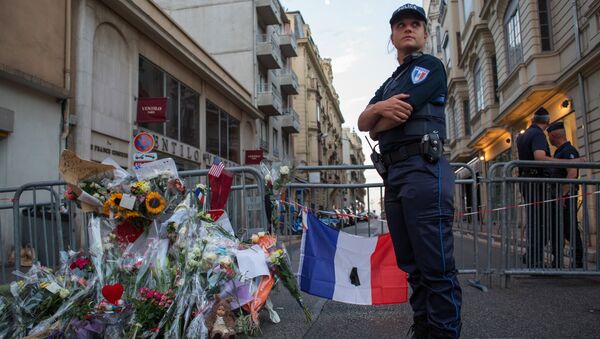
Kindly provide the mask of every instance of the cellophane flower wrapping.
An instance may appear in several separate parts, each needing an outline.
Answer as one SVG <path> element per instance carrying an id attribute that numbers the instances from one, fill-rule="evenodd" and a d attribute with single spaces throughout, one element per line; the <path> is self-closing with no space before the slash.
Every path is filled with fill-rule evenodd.
<path id="1" fill-rule="evenodd" d="M 27 272 L 14 272 L 18 279 L 9 285 L 10 297 L 0 297 L 0 337 L 24 337 L 29 335 L 41 337 L 58 336 L 77 338 L 205 338 L 210 335 L 206 321 L 217 296 L 231 300 L 231 305 L 239 319 L 239 331 L 246 333 L 261 333 L 257 317 L 262 308 L 266 308 L 272 321 L 279 322 L 279 317 L 267 297 L 277 276 L 302 305 L 298 290 L 286 274 L 289 270 L 282 260 L 284 256 L 276 244 L 276 238 L 268 233 L 260 233 L 253 236 L 257 243 L 250 241 L 242 242 L 212 219 L 210 213 L 205 213 L 203 198 L 205 188 L 196 187 L 188 193 L 171 162 L 165 161 L 133 174 L 116 167 L 113 175 L 94 178 L 80 182 L 79 188 L 102 203 L 102 208 L 91 214 L 87 226 L 89 246 L 83 251 L 66 251 L 60 253 L 61 265 L 53 269 L 36 264 Z M 265 251 L 265 264 L 269 265 L 269 275 L 249 279 L 239 271 L 236 252 L 257 244 Z M 285 170 L 279 172 L 278 179 L 287 174 Z"/>

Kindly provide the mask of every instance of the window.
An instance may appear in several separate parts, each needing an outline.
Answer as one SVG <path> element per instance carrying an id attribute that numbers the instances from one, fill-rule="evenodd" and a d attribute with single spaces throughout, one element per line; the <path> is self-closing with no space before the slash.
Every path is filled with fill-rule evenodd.
<path id="1" fill-rule="evenodd" d="M 552 51 L 552 41 L 550 31 L 550 9 L 548 5 L 548 0 L 538 0 L 538 10 L 540 26 L 540 35 L 542 51 Z"/>
<path id="2" fill-rule="evenodd" d="M 278 137 L 278 130 L 274 128 L 273 129 L 272 135 L 273 149 L 273 155 L 275 156 L 279 156 Z"/>
<path id="3" fill-rule="evenodd" d="M 507 64 L 509 73 L 513 71 L 518 64 L 523 61 L 520 22 L 520 17 L 518 5 L 519 4 L 518 0 L 512 0 L 506 10 L 504 22 L 507 53 Z"/>
<path id="4" fill-rule="evenodd" d="M 471 135 L 470 116 L 469 100 L 464 100 L 463 103 L 463 113 L 464 127 L 465 135 Z"/>
<path id="5" fill-rule="evenodd" d="M 200 112 L 199 107 L 199 94 L 144 58 L 140 56 L 139 65 L 139 76 L 138 97 L 167 97 L 167 122 L 163 123 L 139 123 L 140 127 L 159 133 L 173 139 L 190 145 L 195 147 L 199 147 L 199 140 L 200 136 L 199 127 Z"/>
<path id="6" fill-rule="evenodd" d="M 495 103 L 499 103 L 498 88 L 498 78 L 497 63 L 496 56 L 491 57 L 492 69 L 493 83 L 494 97 Z"/>
<path id="7" fill-rule="evenodd" d="M 442 44 L 444 54 L 444 58 L 446 63 L 446 68 L 449 69 L 451 68 L 451 53 L 449 43 L 448 32 L 445 32 Z"/>
<path id="8" fill-rule="evenodd" d="M 269 147 L 268 140 L 268 131 L 266 122 L 262 120 L 260 120 L 260 148 L 268 152 L 268 145 Z"/>
<path id="9" fill-rule="evenodd" d="M 452 133 L 455 139 L 459 139 L 458 126 L 458 119 L 459 113 L 458 102 L 455 102 L 453 107 L 452 122 Z"/>
<path id="10" fill-rule="evenodd" d="M 240 162 L 240 122 L 222 109 L 217 106 L 213 103 L 207 100 L 206 105 L 206 130 L 207 152 L 220 156 L 222 158 L 238 163 Z"/>
<path id="11" fill-rule="evenodd" d="M 282 139 L 282 146 L 283 158 L 286 159 L 289 157 L 289 134 L 283 134 Z"/>
<path id="12" fill-rule="evenodd" d="M 483 81 L 482 68 L 481 61 L 477 60 L 474 67 L 474 82 L 475 104 L 475 108 L 476 112 L 483 110 L 485 106 L 484 90 Z"/>
<path id="13" fill-rule="evenodd" d="M 472 0 L 464 0 L 463 3 L 463 7 L 464 21 L 466 25 L 466 23 L 473 9 L 472 8 Z"/>
<path id="14" fill-rule="evenodd" d="M 442 53 L 442 43 L 441 30 L 440 26 L 437 26 L 436 29 L 436 43 L 437 53 Z"/>

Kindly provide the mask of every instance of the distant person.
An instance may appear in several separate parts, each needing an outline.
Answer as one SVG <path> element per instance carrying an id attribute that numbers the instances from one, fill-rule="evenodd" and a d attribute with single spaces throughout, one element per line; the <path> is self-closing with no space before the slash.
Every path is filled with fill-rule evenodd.
<path id="1" fill-rule="evenodd" d="M 399 66 L 377 91 L 359 118 L 358 126 L 361 131 L 368 131 L 372 139 L 378 141 L 382 153 L 377 166 L 385 184 L 385 210 L 398 266 L 409 275 L 408 279 L 412 290 L 410 301 L 413 311 L 413 338 L 459 338 L 461 330 L 461 315 L 462 293 L 458 279 L 453 254 L 453 236 L 452 229 L 454 182 L 454 171 L 442 153 L 445 136 L 445 105 L 447 93 L 447 78 L 443 63 L 435 57 L 422 52 L 427 38 L 427 19 L 423 8 L 407 3 L 396 10 L 389 21 L 391 29 L 390 40 L 396 49 Z"/>
<path id="2" fill-rule="evenodd" d="M 542 238 L 544 233 L 549 234 L 553 223 L 549 204 L 541 203 L 549 198 L 547 183 L 533 182 L 523 182 L 521 186 L 521 193 L 526 204 L 527 218 L 527 252 L 524 257 L 524 261 L 529 268 L 543 268 L 544 260 L 543 251 L 547 240 Z M 550 149 L 544 131 L 549 125 L 550 116 L 548 112 L 543 106 L 534 113 L 531 126 L 521 135 L 516 139 L 519 160 L 540 161 L 549 161 L 558 160 L 550 156 Z M 534 167 L 520 166 L 519 171 L 519 177 L 546 178 L 551 176 L 551 168 L 543 167 Z M 577 158 L 573 159 L 559 159 L 568 162 L 581 162 L 587 160 L 584 158 Z"/>
<path id="3" fill-rule="evenodd" d="M 553 185 L 553 198 L 558 199 L 554 204 L 552 214 L 553 226 L 551 234 L 552 252 L 554 258 L 552 266 L 558 268 L 562 268 L 563 262 L 558 249 L 564 247 L 564 239 L 569 241 L 571 249 L 574 249 L 575 256 L 573 259 L 573 253 L 568 254 L 572 261 L 574 259 L 575 267 L 579 268 L 583 268 L 583 250 L 581 234 L 578 226 L 577 215 L 577 198 L 579 185 L 564 184 L 559 186 Z M 575 159 L 580 158 L 578 151 L 567 139 L 563 122 L 557 122 L 550 125 L 546 131 L 548 132 L 550 143 L 557 148 L 554 154 L 554 158 L 559 159 Z M 574 179 L 578 178 L 579 174 L 577 168 L 553 168 L 551 173 L 552 177 Z M 562 220 L 560 217 L 562 213 Z"/>
<path id="4" fill-rule="evenodd" d="M 527 251 L 524 260 L 528 267 L 533 268 L 539 268 L 543 267 L 543 252 L 544 242 L 542 238 L 544 228 L 548 226 L 544 213 L 545 209 L 544 204 L 534 203 L 545 200 L 544 190 L 546 186 L 542 183 L 534 183 L 521 183 L 521 193 L 526 204 L 527 218 Z M 549 147 L 544 130 L 548 127 L 550 118 L 548 111 L 543 106 L 534 113 L 531 126 L 521 135 L 517 138 L 518 160 L 536 160 L 540 161 L 551 160 Z M 528 177 L 541 178 L 549 176 L 548 170 L 540 167 L 519 167 L 519 177 Z"/>

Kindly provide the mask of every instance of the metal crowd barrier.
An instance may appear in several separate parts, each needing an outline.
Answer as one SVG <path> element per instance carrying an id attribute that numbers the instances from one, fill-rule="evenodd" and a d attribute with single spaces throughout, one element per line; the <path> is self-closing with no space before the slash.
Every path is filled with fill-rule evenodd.
<path id="1" fill-rule="evenodd" d="M 59 252 L 67 249 L 78 250 L 87 247 L 87 227 L 88 216 L 76 207 L 75 203 L 64 199 L 65 182 L 60 181 L 32 182 L 16 188 L 0 188 L 0 251 L 0 285 L 14 279 L 12 272 L 26 270 L 30 261 L 39 261 L 44 266 L 57 267 L 60 263 Z M 234 228 L 240 237 L 248 237 L 250 232 L 265 230 L 267 223 L 264 204 L 265 184 L 261 173 L 255 167 L 235 167 L 226 169 L 237 174 L 226 209 Z M 204 179 L 207 190 L 206 204 L 210 202 L 210 187 L 206 179 L 209 170 L 180 171 L 179 175 L 190 190 Z M 253 183 L 247 184 L 246 174 L 253 178 Z M 25 261 L 21 254 L 21 248 L 27 257 Z"/>
<path id="2" fill-rule="evenodd" d="M 371 217 L 361 229 L 358 222 L 352 222 L 352 218 L 357 218 L 358 216 L 354 199 L 344 200 L 344 195 L 340 195 L 339 201 L 330 201 L 331 191 L 335 190 L 346 191 L 348 197 L 356 197 L 356 191 L 366 189 L 366 199 L 365 206 L 367 211 L 371 211 L 371 190 L 379 191 L 379 201 L 383 202 L 383 182 L 362 184 L 354 183 L 289 183 L 286 187 L 288 192 L 284 195 L 288 200 L 280 203 L 285 206 L 284 220 L 279 221 L 281 232 L 288 235 L 301 232 L 297 229 L 300 207 L 310 208 L 319 215 L 323 216 L 324 221 L 328 223 L 327 213 L 334 217 L 342 217 L 342 231 L 368 237 L 387 232 L 387 225 L 383 217 L 373 224 Z M 477 179 L 475 171 L 468 164 L 454 163 L 450 165 L 457 170 L 463 168 L 469 172 L 470 179 L 455 179 L 455 215 L 453 227 L 454 238 L 454 254 L 457 268 L 461 274 L 474 274 L 474 279 L 469 280 L 469 284 L 484 291 L 488 289 L 480 281 L 480 275 L 484 270 L 483 261 L 480 260 L 480 239 L 481 225 L 479 215 L 477 211 Z M 326 173 L 332 171 L 340 172 L 362 170 L 374 169 L 373 165 L 330 165 L 326 166 L 303 166 L 296 168 L 297 173 L 302 172 L 313 172 Z M 320 210 L 314 201 L 318 190 L 325 190 L 327 211 Z M 336 211 L 343 208 L 349 208 L 352 213 L 337 213 L 330 210 L 335 206 Z M 350 231 L 346 225 L 345 216 L 350 218 Z M 301 201 L 294 200 L 298 198 L 302 199 L 306 194 L 310 195 Z M 309 206 L 312 200 L 313 206 Z"/>
<path id="3" fill-rule="evenodd" d="M 600 201 L 598 197 L 600 190 L 600 180 L 593 178 L 589 172 L 584 178 L 566 179 L 558 178 L 515 176 L 516 169 L 527 170 L 532 169 L 547 170 L 551 168 L 569 168 L 593 170 L 600 170 L 600 163 L 577 163 L 530 161 L 512 161 L 507 163 L 491 166 L 489 185 L 500 184 L 502 206 L 495 210 L 501 217 L 501 252 L 502 258 L 501 269 L 502 287 L 508 286 L 511 275 L 546 275 L 581 276 L 600 275 L 598 224 L 600 220 Z M 503 170 L 500 177 L 493 176 L 494 170 Z"/>

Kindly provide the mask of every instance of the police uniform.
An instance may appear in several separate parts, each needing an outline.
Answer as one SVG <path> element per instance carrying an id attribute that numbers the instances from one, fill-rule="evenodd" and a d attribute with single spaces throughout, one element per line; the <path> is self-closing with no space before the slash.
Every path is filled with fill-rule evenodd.
<path id="1" fill-rule="evenodd" d="M 530 267 L 543 267 L 543 251 L 544 243 L 543 239 L 544 229 L 550 215 L 550 210 L 545 204 L 533 203 L 548 199 L 544 187 L 542 183 L 523 183 L 521 186 L 521 192 L 526 205 L 527 215 L 527 252 L 524 258 L 524 262 Z M 551 157 L 550 149 L 543 129 L 536 124 L 534 122 L 524 133 L 517 138 L 517 147 L 519 160 L 535 160 L 534 156 L 534 152 L 540 150 L 545 152 L 546 156 Z M 519 167 L 519 176 L 524 177 L 549 177 L 548 170 L 543 168 L 527 167 Z M 549 118 L 549 113 L 543 107 L 535 111 L 534 116 Z"/>
<path id="2" fill-rule="evenodd" d="M 430 55 L 418 53 L 407 56 L 393 74 L 378 89 L 369 104 L 374 104 L 401 93 L 411 95 L 405 100 L 413 109 L 409 119 L 403 124 L 378 134 L 379 145 L 387 172 L 384 178 L 385 192 L 385 208 L 389 230 L 393 241 L 398 266 L 409 275 L 408 280 L 412 289 L 410 302 L 414 312 L 415 325 L 424 320 L 437 331 L 448 337 L 459 337 L 461 328 L 461 292 L 453 255 L 452 219 L 453 215 L 454 172 L 448 162 L 441 154 L 443 140 L 446 136 L 444 106 L 447 94 L 447 83 L 445 70 L 441 61 Z M 437 142 L 428 146 L 437 150 L 440 158 L 426 160 L 421 142 L 426 134 Z"/>
<path id="3" fill-rule="evenodd" d="M 551 237 L 553 260 L 553 267 L 562 267 L 563 261 L 555 259 L 562 254 L 558 249 L 563 247 L 564 243 L 563 239 L 568 240 L 571 248 L 575 248 L 575 261 L 576 267 L 582 267 L 583 251 L 582 240 L 579 228 L 577 224 L 577 198 L 570 198 L 572 199 L 560 200 L 554 203 L 554 207 L 552 215 L 553 227 Z M 580 157 L 576 148 L 568 141 L 561 145 L 556 149 L 553 157 L 557 159 L 575 159 Z M 567 168 L 551 168 L 551 176 L 555 178 L 567 178 Z M 564 124 L 561 122 L 555 122 L 546 129 L 548 133 L 558 129 L 564 129 Z M 554 188 L 559 190 L 553 194 L 553 198 L 561 198 L 563 188 L 559 186 Z M 579 189 L 579 185 L 573 185 L 568 195 L 577 195 Z M 572 242 L 572 233 L 575 238 L 575 243 Z M 562 216 L 562 226 L 560 222 Z M 557 236 L 562 233 L 562 237 Z"/>

